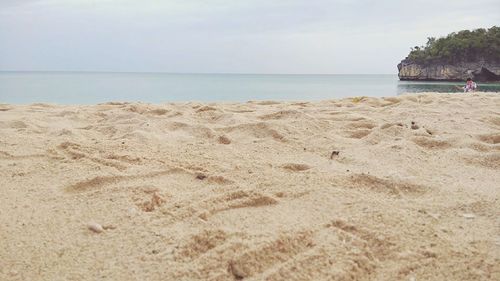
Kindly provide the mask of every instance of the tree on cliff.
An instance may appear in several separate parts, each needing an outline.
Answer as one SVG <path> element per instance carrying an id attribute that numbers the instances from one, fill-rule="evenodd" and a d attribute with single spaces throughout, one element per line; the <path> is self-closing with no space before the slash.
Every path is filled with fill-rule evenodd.
<path id="1" fill-rule="evenodd" d="M 425 46 L 416 46 L 412 48 L 407 60 L 414 62 L 423 64 L 439 62 L 453 63 L 475 61 L 483 59 L 489 61 L 500 62 L 500 27 L 494 26 L 488 29 L 477 29 L 472 31 L 466 30 L 451 33 L 445 37 L 437 38 L 429 37 Z"/>

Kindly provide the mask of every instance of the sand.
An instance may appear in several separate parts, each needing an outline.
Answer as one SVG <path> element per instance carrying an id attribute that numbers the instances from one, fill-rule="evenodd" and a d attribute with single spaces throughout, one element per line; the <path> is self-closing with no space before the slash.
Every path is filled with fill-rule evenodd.
<path id="1" fill-rule="evenodd" d="M 177 103 L 156 105 L 139 103 L 111 103 L 87 106 L 65 106 L 42 104 L 0 106 L 0 280 L 410 280 L 500 280 L 500 95 L 488 93 L 464 94 L 441 94 L 425 93 L 386 98 L 359 98 L 313 102 Z"/>

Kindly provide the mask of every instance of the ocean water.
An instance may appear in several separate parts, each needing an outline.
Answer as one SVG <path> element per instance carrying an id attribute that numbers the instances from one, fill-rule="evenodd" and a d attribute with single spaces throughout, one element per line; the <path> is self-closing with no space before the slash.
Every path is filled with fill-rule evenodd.
<path id="1" fill-rule="evenodd" d="M 397 75 L 297 75 L 225 74 L 177 74 L 155 73 L 49 72 L 0 72 L 0 103 L 26 104 L 38 102 L 64 104 L 92 104 L 113 101 L 138 101 L 154 103 L 190 101 L 238 101 L 261 100 L 321 100 L 357 96 L 395 96 L 402 93 L 431 91 L 440 92 L 461 92 L 455 87 L 461 83 L 439 82 L 418 82 L 398 81 Z M 477 83 L 482 91 L 500 92 L 500 83 L 494 84 Z"/>

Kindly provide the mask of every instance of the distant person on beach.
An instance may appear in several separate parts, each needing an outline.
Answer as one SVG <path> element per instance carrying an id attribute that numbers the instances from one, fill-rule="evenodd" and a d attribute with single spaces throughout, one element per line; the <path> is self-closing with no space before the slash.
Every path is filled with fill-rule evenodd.
<path id="1" fill-rule="evenodd" d="M 465 93 L 470 92 L 474 92 L 477 88 L 477 84 L 470 78 L 468 78 L 466 82 L 466 84 L 463 88 L 463 89 Z"/>

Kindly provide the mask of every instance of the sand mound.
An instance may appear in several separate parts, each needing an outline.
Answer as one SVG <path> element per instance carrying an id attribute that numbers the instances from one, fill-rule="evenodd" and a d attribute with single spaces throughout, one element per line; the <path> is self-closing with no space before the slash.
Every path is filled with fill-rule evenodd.
<path id="1" fill-rule="evenodd" d="M 382 280 L 500 280 L 499 224 L 500 141 L 498 115 L 500 96 L 496 94 L 433 94 L 429 93 L 383 98 L 362 97 L 318 102 L 279 102 L 151 104 L 113 102 L 90 106 L 66 106 L 35 104 L 23 106 L 0 104 L 0 280 Z"/>
<path id="2" fill-rule="evenodd" d="M 273 127 L 273 125 L 263 122 L 257 123 L 249 123 L 223 128 L 223 131 L 229 134 L 233 134 L 241 136 L 239 138 L 247 139 L 258 138 L 256 139 L 269 138 L 281 142 L 285 142 L 286 140 L 285 136 Z"/>

